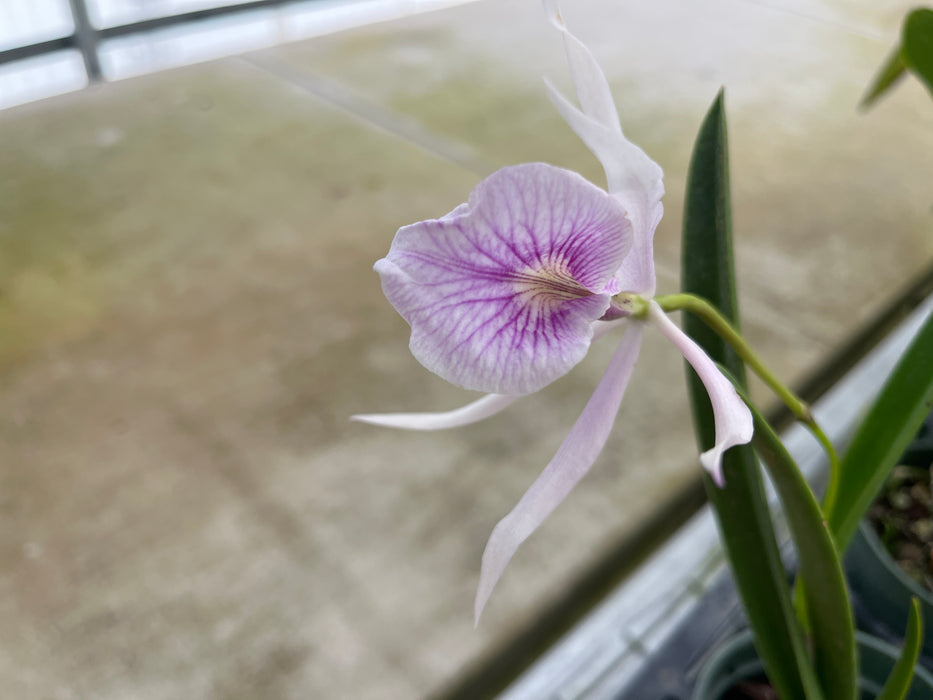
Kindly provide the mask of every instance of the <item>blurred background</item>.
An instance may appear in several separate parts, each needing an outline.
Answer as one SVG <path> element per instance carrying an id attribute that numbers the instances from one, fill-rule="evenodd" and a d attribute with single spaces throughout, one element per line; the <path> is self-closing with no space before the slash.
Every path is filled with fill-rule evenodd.
<path id="1" fill-rule="evenodd" d="M 548 462 L 581 410 L 614 349 L 608 337 L 573 372 L 490 422 L 441 434 L 402 433 L 348 422 L 354 412 L 451 409 L 475 398 L 422 369 L 407 351 L 408 328 L 383 298 L 371 264 L 384 255 L 398 226 L 449 212 L 495 168 L 524 161 L 550 161 L 605 184 L 598 163 L 561 121 L 544 95 L 542 76 L 571 91 L 560 40 L 535 0 L 310 0 L 302 2 L 182 0 L 0 0 L 0 677 L 9 698 L 475 698 L 491 696 L 700 505 L 699 471 L 677 351 L 650 333 L 611 440 L 591 474 L 517 554 L 474 632 L 472 602 L 486 537 Z M 933 253 L 933 111 L 920 84 L 908 80 L 866 115 L 855 110 L 860 95 L 893 44 L 909 3 L 865 0 L 582 0 L 564 5 L 565 21 L 593 50 L 610 78 L 627 134 L 666 169 L 666 214 L 655 239 L 660 293 L 676 292 L 684 173 L 700 119 L 722 85 L 727 91 L 740 308 L 748 338 L 779 374 L 798 386 L 817 386 L 859 334 L 928 269 Z"/>

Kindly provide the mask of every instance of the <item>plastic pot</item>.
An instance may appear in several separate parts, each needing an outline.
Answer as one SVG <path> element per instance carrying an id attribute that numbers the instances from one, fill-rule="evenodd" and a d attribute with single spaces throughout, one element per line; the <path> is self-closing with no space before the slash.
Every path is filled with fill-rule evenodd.
<path id="1" fill-rule="evenodd" d="M 742 680 L 755 678 L 764 672 L 754 648 L 750 631 L 746 630 L 731 638 L 715 650 L 700 671 L 692 696 L 692 700 L 720 700 L 729 689 Z M 899 649 L 877 638 L 861 633 L 856 633 L 860 664 L 859 688 L 862 700 L 871 700 L 877 696 L 884 684 L 899 655 Z M 933 696 L 933 676 L 918 665 L 906 700 L 930 700 Z"/>
<path id="2" fill-rule="evenodd" d="M 880 637 L 896 642 L 901 641 L 906 626 L 911 597 L 916 596 L 920 601 L 925 630 L 922 657 L 927 666 L 933 668 L 933 594 L 906 574 L 892 557 L 870 524 L 863 519 L 845 554 L 844 564 L 860 627 Z M 898 463 L 924 468 L 933 464 L 933 411 L 922 424 L 918 434 L 901 457 Z"/>
<path id="3" fill-rule="evenodd" d="M 933 658 L 933 594 L 908 576 L 891 556 L 870 525 L 864 521 L 860 525 L 846 553 L 845 560 L 845 569 L 861 626 L 882 637 L 893 640 L 901 639 L 906 627 L 911 596 L 915 596 L 920 600 L 925 632 L 922 654 L 928 664 Z"/>

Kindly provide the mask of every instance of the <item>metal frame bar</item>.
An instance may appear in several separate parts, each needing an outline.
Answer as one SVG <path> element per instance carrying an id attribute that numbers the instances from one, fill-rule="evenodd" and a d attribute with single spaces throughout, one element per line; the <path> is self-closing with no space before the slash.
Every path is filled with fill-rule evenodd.
<path id="1" fill-rule="evenodd" d="M 75 28 L 73 36 L 76 45 L 81 53 L 89 81 L 99 81 L 102 77 L 97 48 L 97 37 L 88 15 L 85 0 L 69 0 Z"/>
<path id="2" fill-rule="evenodd" d="M 70 48 L 74 48 L 76 45 L 74 34 L 69 36 L 50 40 L 0 51 L 0 65 L 10 62 L 31 58 L 40 55 Z"/>
<path id="3" fill-rule="evenodd" d="M 147 32 L 182 24 L 207 20 L 222 16 L 233 15 L 265 8 L 280 7 L 300 0 L 254 0 L 237 4 L 220 6 L 149 19 L 117 26 L 98 29 L 90 23 L 85 0 L 69 0 L 75 27 L 74 33 L 68 36 L 0 51 L 0 65 L 65 49 L 77 48 L 81 53 L 89 81 L 96 82 L 103 79 L 98 56 L 98 47 L 101 41 L 134 34 Z"/>

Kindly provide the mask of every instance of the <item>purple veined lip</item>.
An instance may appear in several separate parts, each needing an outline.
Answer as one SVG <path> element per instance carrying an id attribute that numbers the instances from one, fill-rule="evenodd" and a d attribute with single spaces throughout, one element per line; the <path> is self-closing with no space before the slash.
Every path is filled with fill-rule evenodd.
<path id="1" fill-rule="evenodd" d="M 632 245 L 632 228 L 621 202 L 575 173 L 540 162 L 503 168 L 479 183 L 467 202 L 442 218 L 400 228 L 386 257 L 376 263 L 386 297 L 411 326 L 411 352 L 427 369 L 464 388 L 504 394 L 533 393 L 568 371 L 586 355 L 592 336 L 591 323 L 603 316 L 610 304 L 610 294 L 606 291 Z"/>

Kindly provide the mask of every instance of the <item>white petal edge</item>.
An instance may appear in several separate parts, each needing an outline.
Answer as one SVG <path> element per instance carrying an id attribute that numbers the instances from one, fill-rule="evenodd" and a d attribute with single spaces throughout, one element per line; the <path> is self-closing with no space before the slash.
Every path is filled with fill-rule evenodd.
<path id="1" fill-rule="evenodd" d="M 648 318 L 657 325 L 663 334 L 677 347 L 699 376 L 710 397 L 715 423 L 715 446 L 700 455 L 701 464 L 709 472 L 717 486 L 722 487 L 725 482 L 722 470 L 722 456 L 729 447 L 749 443 L 753 434 L 753 419 L 750 411 L 733 386 L 704 351 L 666 315 L 656 301 L 650 301 Z"/>
<path id="2" fill-rule="evenodd" d="M 586 45 L 567 29 L 560 14 L 559 4 L 558 0 L 544 0 L 544 7 L 550 23 L 563 33 L 565 49 L 572 77 L 578 98 L 585 114 L 606 128 L 621 135 L 621 129 L 617 111 L 608 82 L 595 58 Z"/>
<path id="3" fill-rule="evenodd" d="M 590 469 L 606 443 L 637 359 L 641 341 L 642 323 L 635 322 L 624 334 L 606 371 L 577 421 L 551 461 L 509 514 L 497 523 L 492 532 L 483 554 L 480 579 L 476 595 L 474 611 L 476 625 L 497 582 L 521 543 L 542 523 Z"/>
<path id="4" fill-rule="evenodd" d="M 371 414 L 359 414 L 351 416 L 349 420 L 385 427 L 408 430 L 429 431 L 457 428 L 475 423 L 497 414 L 523 396 L 520 395 L 487 394 L 487 395 L 467 405 L 450 411 L 440 412 Z M 597 321 L 593 323 L 593 341 L 621 325 L 626 319 L 619 319 L 611 321 Z"/>
<path id="5" fill-rule="evenodd" d="M 446 412 L 373 414 L 362 414 L 351 416 L 350 420 L 380 426 L 400 429 L 426 431 L 449 429 L 468 425 L 485 419 L 502 411 L 521 397 L 520 395 L 488 394 L 465 406 Z"/>

